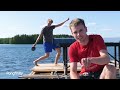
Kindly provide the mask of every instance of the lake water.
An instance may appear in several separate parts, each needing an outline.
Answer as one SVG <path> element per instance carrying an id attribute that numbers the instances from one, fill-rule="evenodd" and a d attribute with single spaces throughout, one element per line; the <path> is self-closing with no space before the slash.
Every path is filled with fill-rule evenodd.
<path id="1" fill-rule="evenodd" d="M 28 74 L 32 71 L 30 69 L 34 66 L 33 61 L 39 57 L 43 55 L 44 55 L 43 46 L 41 44 L 37 44 L 36 49 L 35 51 L 31 51 L 32 44 L 17 44 L 19 45 L 15 44 L 0 44 L 0 79 L 20 79 L 17 77 L 24 74 Z M 54 61 L 54 57 L 55 59 L 56 51 L 55 53 L 54 49 L 52 53 L 50 53 L 50 57 L 48 59 L 38 62 L 41 63 L 53 63 Z M 114 52 L 112 47 L 108 47 L 108 49 L 109 53 L 113 55 L 114 53 Z M 59 62 L 64 62 L 62 61 L 63 59 L 63 55 L 61 54 Z M 118 53 L 117 54 L 118 56 Z"/>

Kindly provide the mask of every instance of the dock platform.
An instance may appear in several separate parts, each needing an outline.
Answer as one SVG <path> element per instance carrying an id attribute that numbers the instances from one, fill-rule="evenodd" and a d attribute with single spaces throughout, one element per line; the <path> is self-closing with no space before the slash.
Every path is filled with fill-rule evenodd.
<path id="1" fill-rule="evenodd" d="M 65 73 L 65 69 L 63 63 L 59 63 L 56 65 L 55 65 L 52 63 L 47 63 L 45 64 L 38 64 L 38 66 L 34 66 L 31 70 L 31 73 L 26 75 L 19 76 L 19 78 L 31 79 L 36 78 L 43 79 L 44 78 L 49 79 L 53 79 L 56 78 L 54 79 L 66 78 L 70 78 L 69 75 L 70 72 L 69 63 L 67 65 L 67 76 Z M 79 62 L 78 64 L 78 72 L 80 72 L 81 68 L 81 66 Z"/>
<path id="2" fill-rule="evenodd" d="M 70 74 L 69 62 L 67 65 L 67 76 L 65 73 L 65 69 L 63 63 L 58 63 L 56 66 L 52 63 L 47 63 L 45 64 L 38 64 L 38 66 L 34 66 L 31 70 L 31 73 L 29 74 L 24 75 L 20 76 L 19 77 L 19 78 L 28 79 L 69 79 L 70 77 L 69 72 Z M 118 79 L 119 78 L 120 80 L 120 72 L 119 68 L 115 68 L 117 69 L 117 74 L 116 72 L 117 78 Z M 76 71 L 80 72 L 81 68 L 81 66 L 79 62 L 78 65 L 77 69 L 79 69 Z"/>

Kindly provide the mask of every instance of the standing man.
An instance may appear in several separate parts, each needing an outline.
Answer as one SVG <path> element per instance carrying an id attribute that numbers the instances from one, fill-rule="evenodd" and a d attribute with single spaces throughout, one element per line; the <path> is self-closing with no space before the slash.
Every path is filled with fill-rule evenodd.
<path id="1" fill-rule="evenodd" d="M 65 22 L 69 20 L 69 17 L 68 19 L 61 23 L 57 25 L 52 25 L 53 21 L 52 19 L 48 19 L 47 24 L 47 26 L 43 27 L 42 31 L 41 32 L 36 40 L 37 41 L 33 44 L 32 48 L 35 48 L 36 45 L 39 40 L 43 37 L 43 44 L 45 53 L 46 54 L 40 57 L 34 61 L 34 64 L 37 65 L 37 62 L 41 60 L 43 60 L 49 57 L 50 53 L 51 51 L 52 53 L 52 49 L 56 50 L 57 52 L 54 63 L 56 65 L 58 63 L 58 59 L 60 58 L 61 51 L 60 47 L 57 46 L 53 44 L 53 29 L 55 29 L 57 27 L 62 26 Z"/>
<path id="2" fill-rule="evenodd" d="M 69 50 L 70 65 L 70 78 L 73 79 L 91 79 L 115 79 L 116 77 L 116 70 L 115 66 L 111 65 L 109 65 L 110 59 L 107 50 L 106 46 L 103 39 L 100 35 L 87 35 L 87 28 L 83 19 L 77 18 L 73 20 L 72 20 L 69 26 L 72 34 L 73 36 L 76 40 L 73 44 L 70 45 Z M 77 72 L 77 62 L 80 62 L 82 66 L 79 75 Z"/>

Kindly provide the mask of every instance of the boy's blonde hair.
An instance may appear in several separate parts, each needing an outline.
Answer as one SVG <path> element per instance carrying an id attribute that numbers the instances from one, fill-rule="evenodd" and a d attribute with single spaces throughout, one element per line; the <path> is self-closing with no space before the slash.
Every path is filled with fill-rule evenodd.
<path id="1" fill-rule="evenodd" d="M 77 18 L 75 19 L 74 19 L 70 22 L 69 27 L 71 30 L 71 27 L 74 27 L 80 24 L 84 25 L 85 27 L 85 23 L 83 19 Z"/>

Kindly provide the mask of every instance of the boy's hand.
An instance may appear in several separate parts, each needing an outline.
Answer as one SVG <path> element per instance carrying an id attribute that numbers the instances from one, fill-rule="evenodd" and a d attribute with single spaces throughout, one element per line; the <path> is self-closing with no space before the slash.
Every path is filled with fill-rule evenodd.
<path id="1" fill-rule="evenodd" d="M 35 51 L 36 47 L 33 46 L 31 49 L 33 51 Z"/>
<path id="2" fill-rule="evenodd" d="M 66 21 L 68 21 L 70 19 L 68 18 Z"/>

